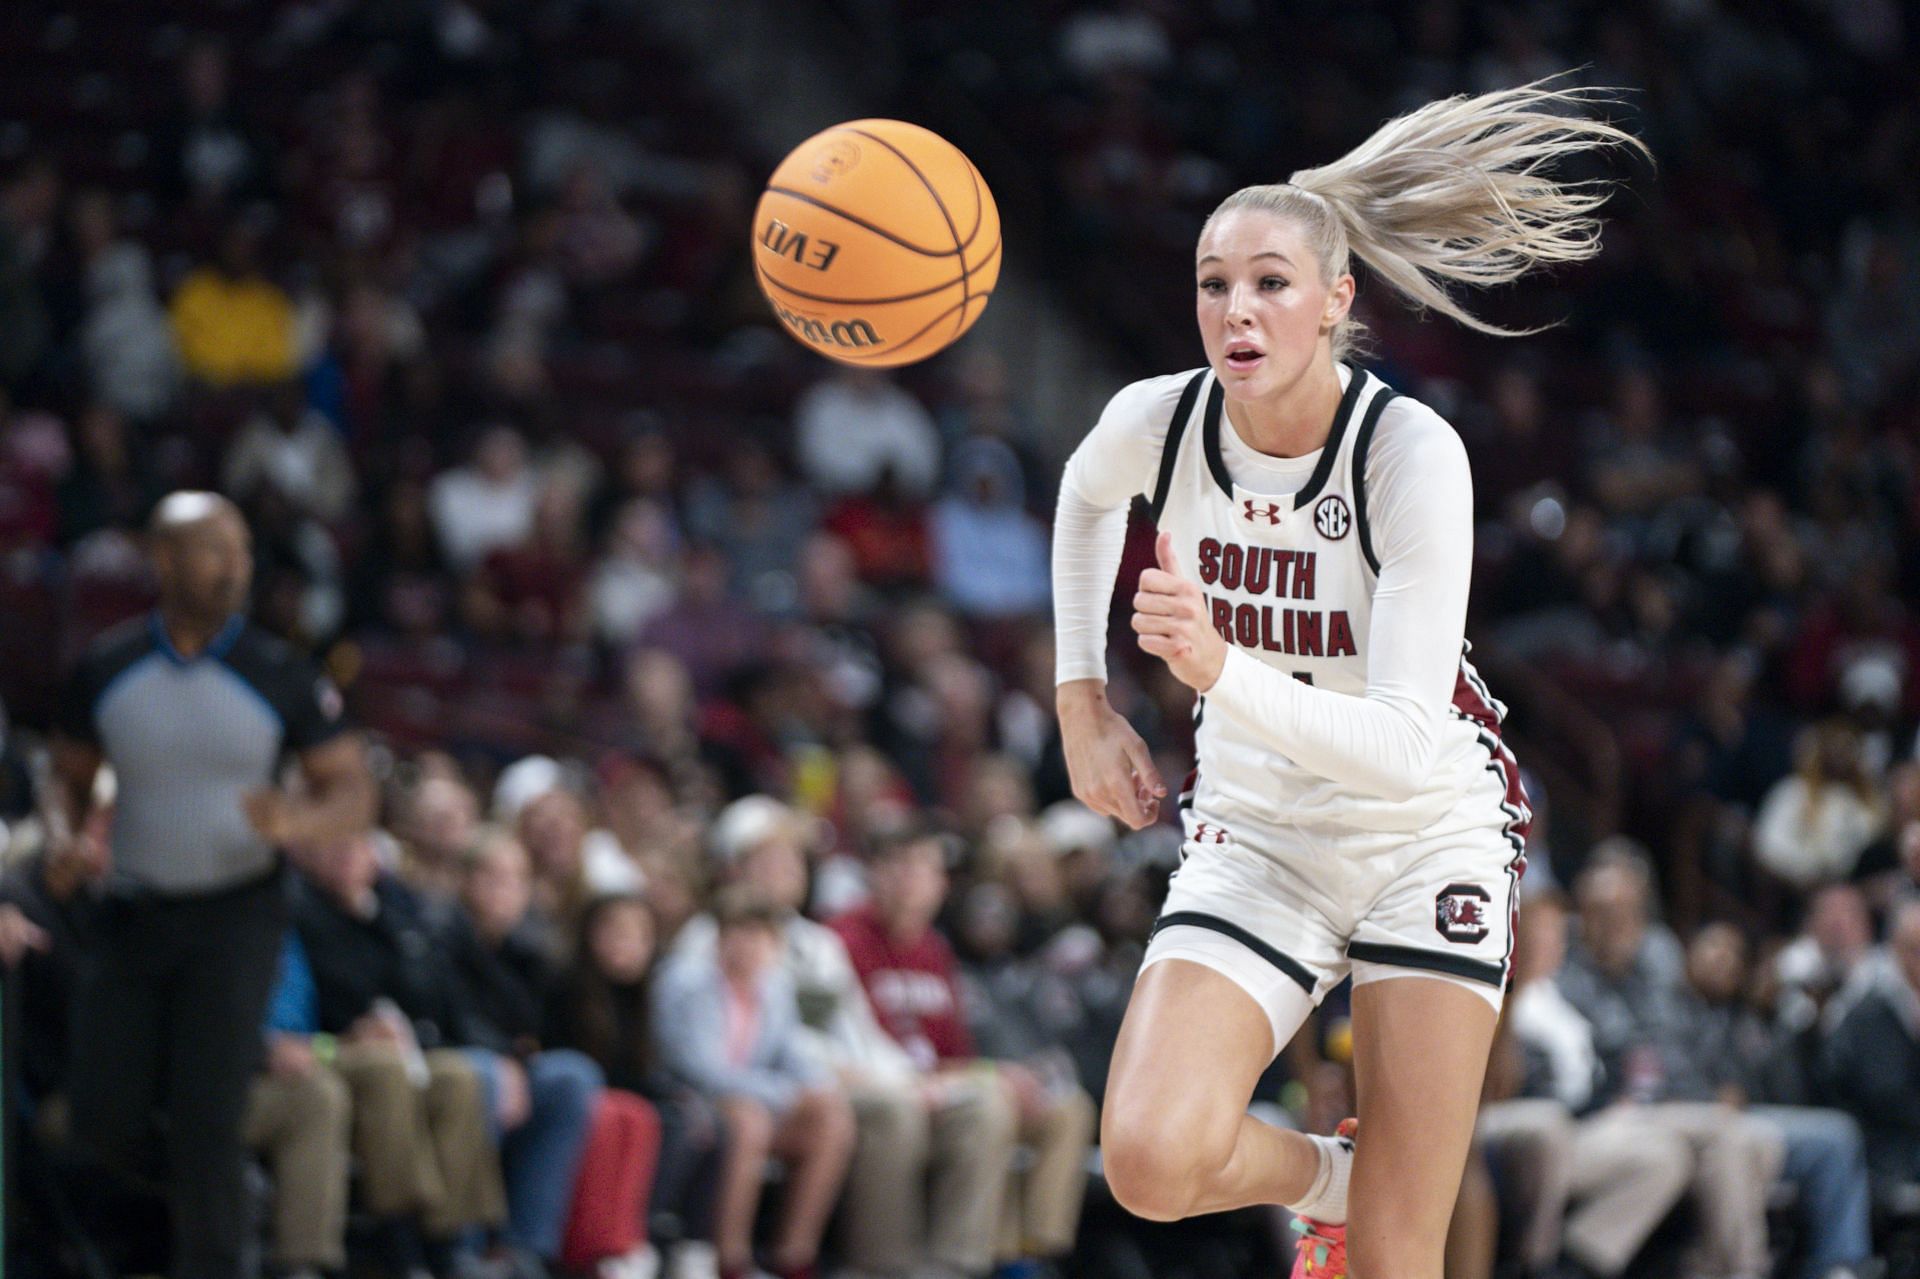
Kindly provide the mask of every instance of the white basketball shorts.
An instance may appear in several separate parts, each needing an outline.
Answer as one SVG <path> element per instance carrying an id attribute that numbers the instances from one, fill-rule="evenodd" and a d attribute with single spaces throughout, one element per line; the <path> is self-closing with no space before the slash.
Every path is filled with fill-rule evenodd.
<path id="1" fill-rule="evenodd" d="M 1500 1009 L 1508 975 L 1523 859 L 1519 839 L 1496 821 L 1429 836 L 1300 827 L 1228 828 L 1188 813 L 1182 855 L 1141 967 L 1178 957 L 1209 966 L 1242 987 L 1268 1013 L 1279 1050 L 1297 1029 L 1302 992 L 1314 1007 L 1346 976 L 1358 984 L 1404 976 L 1430 976 L 1462 985 Z"/>

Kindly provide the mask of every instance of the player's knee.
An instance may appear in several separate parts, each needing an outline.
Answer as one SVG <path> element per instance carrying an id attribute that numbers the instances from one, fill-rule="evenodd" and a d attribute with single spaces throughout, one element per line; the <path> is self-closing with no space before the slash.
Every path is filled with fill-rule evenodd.
<path id="1" fill-rule="evenodd" d="M 1132 1214 L 1153 1221 L 1175 1221 L 1194 1214 L 1230 1152 L 1215 1152 L 1190 1129 L 1178 1130 L 1175 1125 L 1144 1115 L 1109 1112 L 1103 1118 L 1101 1148 L 1106 1180 L 1117 1201 Z"/>

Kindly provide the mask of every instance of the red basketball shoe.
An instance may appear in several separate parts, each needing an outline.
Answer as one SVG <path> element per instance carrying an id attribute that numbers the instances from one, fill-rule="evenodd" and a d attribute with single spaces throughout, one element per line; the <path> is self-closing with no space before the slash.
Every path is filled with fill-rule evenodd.
<path id="1" fill-rule="evenodd" d="M 1348 1267 L 1346 1252 L 1346 1225 L 1320 1222 L 1306 1217 L 1296 1217 L 1292 1228 L 1300 1235 L 1291 1279 L 1347 1279 Z M 1336 1135 L 1351 1141 L 1357 1133 L 1357 1120 L 1349 1117 L 1337 1126 Z"/>

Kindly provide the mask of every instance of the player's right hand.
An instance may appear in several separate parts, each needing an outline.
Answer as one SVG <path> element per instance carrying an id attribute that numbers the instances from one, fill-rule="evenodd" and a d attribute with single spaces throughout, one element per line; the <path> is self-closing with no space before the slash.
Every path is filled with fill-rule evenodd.
<path id="1" fill-rule="evenodd" d="M 1167 791 L 1146 745 L 1125 718 L 1112 709 L 1101 687 L 1079 689 L 1067 684 L 1060 689 L 1059 706 L 1064 751 L 1074 796 L 1094 811 L 1118 819 L 1137 831 L 1159 820 L 1159 806 Z"/>

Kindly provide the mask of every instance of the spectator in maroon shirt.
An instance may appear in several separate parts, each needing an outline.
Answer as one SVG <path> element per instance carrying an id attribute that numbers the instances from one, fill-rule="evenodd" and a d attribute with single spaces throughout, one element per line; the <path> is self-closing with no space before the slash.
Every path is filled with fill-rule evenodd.
<path id="1" fill-rule="evenodd" d="M 1001 1230 L 1000 1259 L 1057 1257 L 1073 1249 L 1085 1184 L 1084 1165 L 1094 1126 L 1094 1104 L 1070 1077 L 1043 1081 L 1034 1071 L 1019 1063 L 977 1061 L 961 998 L 957 962 L 948 940 L 933 926 L 948 893 L 947 835 L 931 828 L 909 826 L 878 840 L 871 856 L 868 903 L 834 920 L 880 1023 L 924 1069 L 992 1069 L 1020 1114 L 1019 1139 L 1033 1150 L 1032 1164 L 1015 1173 Z"/>
<path id="2" fill-rule="evenodd" d="M 946 938 L 933 925 L 948 890 L 943 836 L 918 828 L 878 841 L 869 870 L 871 900 L 832 922 L 846 944 L 880 1022 L 924 1070 L 967 1063 L 974 1057 L 974 1046 L 963 1016 L 955 958 Z"/>

